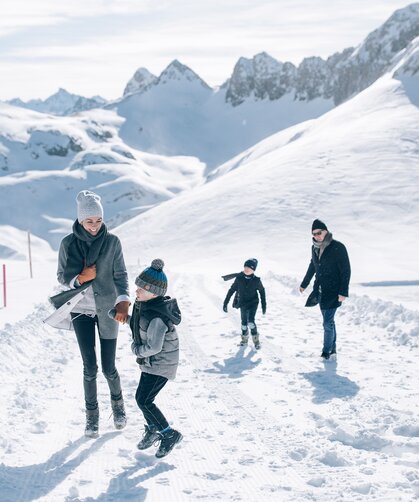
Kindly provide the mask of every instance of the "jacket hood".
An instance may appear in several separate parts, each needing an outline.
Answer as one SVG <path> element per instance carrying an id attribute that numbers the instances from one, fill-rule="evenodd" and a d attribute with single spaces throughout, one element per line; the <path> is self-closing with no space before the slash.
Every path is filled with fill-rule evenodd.
<path id="1" fill-rule="evenodd" d="M 180 324 L 181 320 L 181 313 L 177 303 L 177 300 L 168 296 L 163 297 L 158 297 L 153 299 L 146 302 L 135 302 L 141 304 L 141 309 L 143 312 L 147 311 L 151 311 L 155 312 L 164 317 L 167 317 L 172 323 L 176 325 Z"/>

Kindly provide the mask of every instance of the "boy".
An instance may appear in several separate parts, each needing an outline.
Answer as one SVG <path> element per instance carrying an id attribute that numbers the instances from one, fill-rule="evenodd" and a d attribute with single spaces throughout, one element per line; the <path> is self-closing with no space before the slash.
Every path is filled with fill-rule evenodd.
<path id="1" fill-rule="evenodd" d="M 224 312 L 227 312 L 227 307 L 232 294 L 237 293 L 233 302 L 233 306 L 240 308 L 241 314 L 241 330 L 242 330 L 240 346 L 245 346 L 248 342 L 248 328 L 250 328 L 253 342 L 256 350 L 260 349 L 260 343 L 259 336 L 255 322 L 255 316 L 259 302 L 258 291 L 261 299 L 262 309 L 262 313 L 266 314 L 266 298 L 265 291 L 261 279 L 253 274 L 259 261 L 255 258 L 251 258 L 245 261 L 243 273 L 234 274 L 235 280 L 228 292 L 224 301 L 223 308 Z M 228 278 L 232 278 L 232 275 L 224 277 Z"/>
<path id="2" fill-rule="evenodd" d="M 179 342 L 175 326 L 181 322 L 181 314 L 175 299 L 165 296 L 167 289 L 167 277 L 163 271 L 164 263 L 161 259 L 155 259 L 136 279 L 135 284 L 137 285 L 136 298 L 130 322 L 133 340 L 131 348 L 136 357 L 141 370 L 141 376 L 136 393 L 136 401 L 144 416 L 146 422 L 144 435 L 136 447 L 141 450 L 146 449 L 157 443 L 161 443 L 155 455 L 159 458 L 166 456 L 183 438 L 182 434 L 176 430 L 171 428 L 167 420 L 161 411 L 154 403 L 154 399 L 167 382 L 175 378 L 179 359 Z"/>

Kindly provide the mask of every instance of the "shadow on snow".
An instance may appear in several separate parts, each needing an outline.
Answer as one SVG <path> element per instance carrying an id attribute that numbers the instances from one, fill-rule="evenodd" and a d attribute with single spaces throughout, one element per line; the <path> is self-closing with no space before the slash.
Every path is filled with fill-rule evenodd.
<path id="1" fill-rule="evenodd" d="M 97 451 L 108 441 L 117 436 L 120 432 L 109 432 L 92 442 L 83 436 L 52 455 L 45 463 L 22 466 L 8 466 L 2 463 L 0 467 L 1 502 L 30 502 L 46 496 L 68 477 L 88 458 Z M 86 498 L 84 502 L 92 502 L 131 501 L 140 502 L 146 500 L 147 490 L 138 484 L 164 472 L 174 469 L 172 465 L 162 462 L 157 463 L 157 458 L 145 455 L 137 454 L 135 463 L 110 480 L 107 490 L 96 498 Z M 73 458 L 68 459 L 77 449 L 88 443 L 92 443 Z M 69 495 L 65 498 L 66 502 L 79 500 L 77 495 Z M 135 475 L 141 469 L 141 474 Z"/>
<path id="2" fill-rule="evenodd" d="M 244 357 L 245 347 L 240 347 L 235 355 L 224 360 L 223 363 L 217 362 L 213 363 L 214 368 L 203 370 L 207 373 L 220 374 L 225 374 L 232 378 L 238 378 L 242 377 L 244 372 L 250 371 L 262 362 L 260 357 L 255 361 L 250 358 L 257 352 L 254 350 L 250 350 Z"/>
<path id="3" fill-rule="evenodd" d="M 307 373 L 300 374 L 314 386 L 312 401 L 317 404 L 325 403 L 335 398 L 341 399 L 354 397 L 359 392 L 360 388 L 357 384 L 348 378 L 337 374 L 337 360 L 329 360 L 324 362 L 324 370 L 315 371 Z"/>

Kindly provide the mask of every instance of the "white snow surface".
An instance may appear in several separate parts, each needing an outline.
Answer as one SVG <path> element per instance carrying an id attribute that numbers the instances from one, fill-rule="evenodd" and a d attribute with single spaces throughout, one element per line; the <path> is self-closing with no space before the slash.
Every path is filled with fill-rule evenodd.
<path id="1" fill-rule="evenodd" d="M 168 383 L 156 400 L 174 426 L 184 434 L 184 441 L 162 460 L 155 459 L 154 448 L 140 452 L 135 447 L 142 434 L 143 420 L 134 399 L 140 372 L 130 351 L 130 337 L 127 327 L 120 329 L 117 356 L 129 421 L 123 432 L 113 430 L 106 380 L 99 372 L 100 436 L 95 441 L 84 438 L 82 365 L 74 333 L 54 330 L 41 322 L 52 309 L 45 301 L 47 277 L 52 284 L 55 263 L 51 260 L 35 268 L 35 278 L 28 279 L 24 262 L 12 263 L 22 280 L 10 282 L 10 306 L 0 310 L 1 376 L 2 381 L 0 443 L 1 452 L 0 475 L 1 500 L 5 502 L 26 501 L 229 501 L 301 501 L 344 500 L 409 501 L 419 497 L 418 350 L 419 313 L 391 303 L 376 302 L 365 296 L 352 295 L 337 314 L 338 334 L 338 359 L 324 363 L 319 358 L 322 330 L 319 310 L 303 308 L 305 298 L 297 294 L 297 280 L 268 269 L 263 258 L 259 271 L 267 291 L 268 313 L 257 318 L 263 348 L 256 352 L 251 345 L 239 349 L 239 312 L 222 313 L 221 305 L 228 286 L 220 277 L 222 259 L 214 258 L 212 269 L 187 270 L 177 265 L 184 261 L 180 245 L 165 269 L 170 281 L 169 294 L 177 297 L 184 317 L 179 329 L 181 356 L 177 380 Z M 128 259 L 132 290 L 135 276 L 148 261 Z M 140 242 L 131 255 L 142 256 Z"/>

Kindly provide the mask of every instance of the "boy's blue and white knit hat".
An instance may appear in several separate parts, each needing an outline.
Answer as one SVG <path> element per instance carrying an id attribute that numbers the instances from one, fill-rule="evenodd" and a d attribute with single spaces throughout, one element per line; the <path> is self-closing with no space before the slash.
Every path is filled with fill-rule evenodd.
<path id="1" fill-rule="evenodd" d="M 163 260 L 159 259 L 154 259 L 152 262 L 150 267 L 148 267 L 136 278 L 135 283 L 138 287 L 150 292 L 159 296 L 164 296 L 167 290 L 168 283 L 167 278 L 163 270 L 164 264 Z"/>

